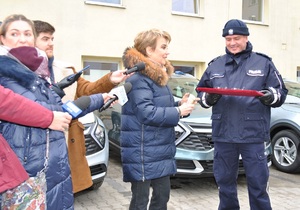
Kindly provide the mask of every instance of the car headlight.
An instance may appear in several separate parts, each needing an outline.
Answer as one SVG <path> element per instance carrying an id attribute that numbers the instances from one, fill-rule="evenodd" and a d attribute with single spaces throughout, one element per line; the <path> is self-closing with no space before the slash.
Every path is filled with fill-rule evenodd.
<path id="1" fill-rule="evenodd" d="M 93 135 L 94 133 L 95 138 L 102 147 L 103 148 L 104 148 L 105 142 L 105 128 L 97 123 L 97 125 L 95 129 Z"/>

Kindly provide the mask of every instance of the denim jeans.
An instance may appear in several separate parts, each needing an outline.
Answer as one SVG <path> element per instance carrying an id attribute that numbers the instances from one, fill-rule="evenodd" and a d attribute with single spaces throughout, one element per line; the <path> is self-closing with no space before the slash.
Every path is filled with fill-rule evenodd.
<path id="1" fill-rule="evenodd" d="M 146 210 L 149 202 L 149 198 L 150 186 L 152 187 L 153 191 L 152 190 L 152 195 L 149 207 L 149 210 L 166 210 L 167 208 L 167 202 L 169 201 L 170 193 L 170 179 L 169 175 L 164 177 L 158 178 L 157 179 L 135 182 L 131 182 L 131 186 L 132 196 L 129 208 L 129 210 Z"/>

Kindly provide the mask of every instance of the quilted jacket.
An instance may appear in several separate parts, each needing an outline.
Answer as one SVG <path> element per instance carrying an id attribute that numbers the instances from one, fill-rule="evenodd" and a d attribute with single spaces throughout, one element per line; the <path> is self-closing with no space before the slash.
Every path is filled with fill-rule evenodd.
<path id="1" fill-rule="evenodd" d="M 50 124 L 53 118 L 53 115 L 51 111 L 23 97 L 16 94 L 10 90 L 0 86 L 0 119 L 20 124 L 26 124 L 29 126 L 33 126 L 47 128 Z M 15 187 L 24 181 L 29 178 L 27 173 L 16 155 L 2 135 L 0 133 L 0 192 L 10 189 Z M 41 118 L 42 115 L 45 118 Z"/>
<path id="2" fill-rule="evenodd" d="M 167 85 L 170 76 L 174 70 L 169 61 L 165 66 L 166 71 L 159 66 L 151 62 L 134 48 L 127 48 L 122 59 L 126 68 L 131 68 L 137 63 L 143 61 L 146 65 L 146 69 L 136 73 L 126 80 L 132 84 L 132 88 L 128 95 L 128 101 L 122 106 L 121 125 L 121 153 L 123 172 L 123 179 L 125 182 L 149 180 L 171 175 L 176 173 L 176 168 L 175 155 L 176 151 L 175 140 L 175 132 L 174 128 L 177 124 L 179 120 L 179 114 L 170 89 Z"/>
<path id="3" fill-rule="evenodd" d="M 73 195 L 70 169 L 67 149 L 65 137 L 63 132 L 50 130 L 50 141 L 49 162 L 46 174 L 47 184 L 47 209 L 73 209 L 73 204 L 74 200 Z M 62 103 L 60 97 L 51 90 L 47 81 L 39 77 L 33 72 L 28 69 L 15 60 L 5 56 L 0 56 L 0 84 L 23 96 L 39 103 L 51 110 L 62 111 L 61 107 Z M 0 131 L 20 160 L 29 175 L 33 176 L 44 167 L 44 160 L 46 148 L 46 129 L 36 128 L 24 126 L 7 122 L 1 122 Z M 81 115 L 88 113 L 97 109 L 104 103 L 101 94 L 91 97 L 91 103 L 87 109 L 83 111 Z"/>

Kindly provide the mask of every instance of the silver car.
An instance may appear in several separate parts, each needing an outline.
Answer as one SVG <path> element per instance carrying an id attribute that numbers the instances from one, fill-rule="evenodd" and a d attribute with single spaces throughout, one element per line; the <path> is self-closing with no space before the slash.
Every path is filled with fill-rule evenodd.
<path id="1" fill-rule="evenodd" d="M 177 171 L 176 176 L 180 176 L 209 177 L 213 176 L 213 169 L 214 145 L 212 140 L 211 115 L 211 109 L 203 109 L 198 103 L 195 109 L 188 117 L 180 119 L 179 124 L 175 127 L 176 135 L 176 153 Z M 120 153 L 120 119 L 121 107 L 117 104 L 101 112 L 96 113 L 101 119 L 107 128 L 110 146 L 110 150 Z M 198 83 L 198 80 L 190 74 L 185 74 L 181 72 L 176 72 L 168 82 L 175 100 L 180 100 L 183 95 L 188 92 L 196 96 L 195 89 Z M 271 163 L 270 158 L 271 149 L 270 144 L 266 144 L 266 153 L 269 158 L 269 163 Z M 244 170 L 242 161 L 240 158 L 239 169 L 239 173 L 244 175 Z"/>
<path id="2" fill-rule="evenodd" d="M 295 173 L 300 172 L 300 83 L 291 81 L 285 80 L 285 85 L 289 91 L 285 103 L 281 107 L 272 109 L 271 116 L 271 125 L 270 132 L 271 130 L 272 148 L 272 163 L 278 170 L 289 173 Z"/>

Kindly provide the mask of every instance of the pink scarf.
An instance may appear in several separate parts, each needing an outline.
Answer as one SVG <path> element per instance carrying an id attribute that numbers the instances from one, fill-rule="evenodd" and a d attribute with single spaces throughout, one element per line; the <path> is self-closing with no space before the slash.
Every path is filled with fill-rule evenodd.
<path id="1" fill-rule="evenodd" d="M 48 67 L 48 62 L 47 57 L 42 55 L 35 47 L 22 46 L 22 47 L 13 48 L 9 50 L 9 54 L 13 55 L 18 61 L 34 72 L 38 75 L 42 77 L 47 79 L 50 77 L 50 73 Z"/>

